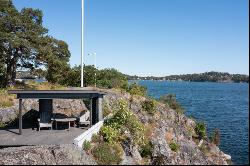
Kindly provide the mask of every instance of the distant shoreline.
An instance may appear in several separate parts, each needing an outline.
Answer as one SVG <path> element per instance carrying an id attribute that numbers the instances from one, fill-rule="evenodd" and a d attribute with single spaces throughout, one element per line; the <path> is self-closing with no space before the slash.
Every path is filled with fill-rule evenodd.
<path id="1" fill-rule="evenodd" d="M 214 82 L 210 81 L 187 81 L 173 80 L 151 80 L 147 79 L 149 80 L 145 79 L 131 79 L 128 81 L 152 81 L 167 82 L 180 82 L 195 83 L 230 83 L 245 84 L 249 84 L 249 82 L 240 82 L 226 81 L 218 81 Z"/>
<path id="2" fill-rule="evenodd" d="M 138 76 L 132 76 L 126 75 L 129 81 L 130 80 L 149 80 L 168 81 L 176 81 L 195 82 L 209 82 L 228 83 L 249 83 L 249 77 L 248 75 L 238 74 L 231 74 L 224 72 L 217 72 L 211 71 L 213 72 L 208 72 L 197 74 L 189 74 L 177 75 L 173 75 L 162 77 L 148 76 L 144 77 Z"/>

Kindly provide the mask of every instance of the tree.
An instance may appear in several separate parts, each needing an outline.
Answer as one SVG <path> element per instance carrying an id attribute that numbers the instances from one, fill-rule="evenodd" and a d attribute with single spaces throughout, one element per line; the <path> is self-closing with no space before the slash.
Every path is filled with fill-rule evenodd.
<path id="1" fill-rule="evenodd" d="M 66 67 L 69 60 L 70 55 L 67 44 L 63 41 L 57 40 L 47 34 L 48 30 L 42 26 L 42 19 L 43 15 L 42 11 L 38 9 L 24 8 L 19 12 L 13 5 L 12 1 L 0 0 L 2 5 L 0 7 L 0 49 L 1 61 L 6 67 L 5 77 L 6 79 L 5 85 L 9 85 L 14 84 L 16 76 L 16 70 L 25 68 L 27 69 L 34 70 L 42 65 L 46 66 L 50 70 L 57 71 L 62 70 L 62 66 Z M 53 81 L 58 77 L 53 77 L 50 75 L 47 77 Z"/>
<path id="2" fill-rule="evenodd" d="M 98 76 L 97 80 L 98 86 L 108 88 L 120 88 L 127 87 L 128 85 L 128 84 L 126 76 L 115 69 L 111 68 L 112 69 L 106 69 L 100 70 Z"/>

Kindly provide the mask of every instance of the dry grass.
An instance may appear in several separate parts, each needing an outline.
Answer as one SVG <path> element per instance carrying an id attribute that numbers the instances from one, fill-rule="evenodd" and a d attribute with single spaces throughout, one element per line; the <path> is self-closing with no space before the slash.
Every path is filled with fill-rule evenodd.
<path id="1" fill-rule="evenodd" d="M 15 97 L 15 95 L 12 95 L 8 94 L 8 90 L 20 89 L 25 90 L 61 90 L 66 88 L 62 86 L 57 84 L 52 84 L 47 82 L 43 83 L 38 83 L 30 81 L 31 82 L 29 82 L 25 84 L 17 84 L 13 87 L 12 87 L 5 89 L 0 90 L 0 108 L 4 108 L 13 106 Z"/>
<path id="2" fill-rule="evenodd" d="M 14 95 L 9 95 L 7 92 L 7 90 L 0 90 L 0 108 L 4 108 L 13 106 L 14 102 Z"/>
<path id="3" fill-rule="evenodd" d="M 66 88 L 62 86 L 57 84 L 52 84 L 47 82 L 41 83 L 37 83 L 33 81 L 31 81 L 27 82 L 26 84 L 24 84 L 14 87 L 15 88 L 27 90 L 61 90 Z"/>
<path id="4" fill-rule="evenodd" d="M 154 128 L 156 127 L 154 123 L 150 123 L 146 125 L 145 128 L 145 137 L 148 139 L 152 137 L 153 135 Z"/>

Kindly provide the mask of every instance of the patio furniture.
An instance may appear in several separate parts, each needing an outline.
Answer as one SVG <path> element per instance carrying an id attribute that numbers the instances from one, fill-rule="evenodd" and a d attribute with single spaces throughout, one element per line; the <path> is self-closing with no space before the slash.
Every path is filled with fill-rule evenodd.
<path id="1" fill-rule="evenodd" d="M 38 131 L 40 131 L 40 128 L 46 127 L 51 128 L 52 131 L 51 113 L 52 112 L 40 112 L 40 118 L 38 118 Z"/>
<path id="2" fill-rule="evenodd" d="M 51 128 L 52 131 L 52 125 L 51 118 L 53 113 L 52 112 L 53 108 L 52 104 L 53 106 L 53 101 L 50 99 L 39 99 L 39 116 L 40 118 L 38 120 L 38 130 L 39 132 L 41 128 L 46 127 Z"/>
<path id="3" fill-rule="evenodd" d="M 90 113 L 88 110 L 86 113 L 81 116 L 80 117 L 78 123 L 78 125 L 90 125 Z"/>
<path id="4" fill-rule="evenodd" d="M 63 123 L 68 123 L 68 127 L 69 125 L 68 130 L 70 130 L 70 123 L 73 122 L 74 124 L 74 128 L 75 126 L 75 124 L 76 118 L 57 118 L 59 119 L 55 118 L 51 120 L 55 121 L 56 127 L 56 131 L 58 129 L 57 124 L 58 122 Z"/>

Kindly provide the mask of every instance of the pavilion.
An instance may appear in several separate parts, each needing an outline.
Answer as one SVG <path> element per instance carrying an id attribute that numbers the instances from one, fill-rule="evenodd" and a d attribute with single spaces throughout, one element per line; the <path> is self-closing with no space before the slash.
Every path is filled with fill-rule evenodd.
<path id="1" fill-rule="evenodd" d="M 11 94 L 16 94 L 17 98 L 18 100 L 19 98 L 19 134 L 22 135 L 22 100 L 25 99 L 38 99 L 39 105 L 39 112 L 42 111 L 47 111 L 53 113 L 53 99 L 80 99 L 89 98 L 90 100 L 90 124 L 91 126 L 95 124 L 103 119 L 102 110 L 102 103 L 103 97 L 106 93 L 96 90 L 92 90 L 81 88 L 77 89 L 61 90 L 12 90 L 8 91 L 10 95 Z"/>

